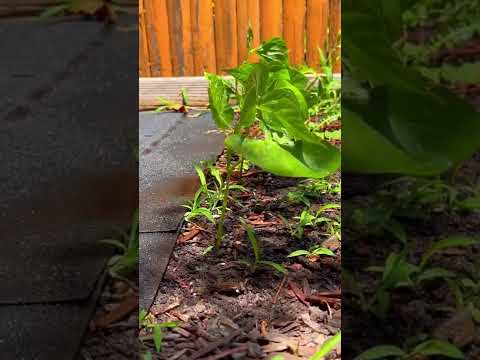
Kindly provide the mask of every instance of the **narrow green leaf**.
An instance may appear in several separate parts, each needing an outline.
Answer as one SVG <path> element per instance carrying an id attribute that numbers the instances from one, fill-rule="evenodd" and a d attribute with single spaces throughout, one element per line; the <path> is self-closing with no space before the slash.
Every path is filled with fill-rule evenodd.
<path id="1" fill-rule="evenodd" d="M 478 243 L 478 241 L 470 237 L 460 235 L 452 236 L 445 239 L 439 241 L 432 245 L 430 249 L 423 255 L 420 265 L 421 268 L 423 268 L 434 254 L 445 249 L 455 247 L 465 247 L 473 245 Z"/>
<path id="2" fill-rule="evenodd" d="M 287 258 L 302 256 L 306 256 L 310 255 L 310 252 L 306 250 L 297 250 L 295 251 L 294 251 L 287 256 Z"/>
<path id="3" fill-rule="evenodd" d="M 161 329 L 158 325 L 157 325 L 153 327 L 152 336 L 153 334 L 153 339 L 156 351 L 158 352 L 156 353 L 160 353 L 162 347 L 163 337 L 163 333 Z"/>
<path id="4" fill-rule="evenodd" d="M 433 339 L 434 340 L 429 340 L 419 345 L 414 348 L 413 353 L 426 356 L 435 356 L 433 355 L 444 356 L 449 358 L 458 359 L 464 359 L 464 354 L 454 345 L 444 341 Z"/>
<path id="5" fill-rule="evenodd" d="M 233 116 L 234 112 L 232 107 L 228 104 L 228 97 L 226 87 L 223 81 L 219 76 L 212 74 L 206 73 L 205 75 L 209 82 L 209 87 L 208 91 L 209 97 L 209 105 L 212 112 L 213 118 L 217 125 L 221 129 L 228 129 L 233 121 Z"/>
<path id="6" fill-rule="evenodd" d="M 286 268 L 281 265 L 281 264 L 275 262 L 264 260 L 258 261 L 259 264 L 263 264 L 269 266 L 273 268 L 279 272 L 283 274 L 286 274 L 287 272 Z"/>
<path id="7" fill-rule="evenodd" d="M 310 360 L 320 360 L 323 358 L 333 350 L 341 341 L 341 331 L 340 331 L 332 337 L 328 339 L 323 343 L 321 347 L 314 355 Z"/>
<path id="8" fill-rule="evenodd" d="M 401 357 L 406 355 L 405 351 L 400 348 L 396 346 L 388 345 L 379 345 L 381 346 L 376 346 L 369 349 L 357 356 L 354 360 L 368 360 L 383 359 L 387 357 Z"/>

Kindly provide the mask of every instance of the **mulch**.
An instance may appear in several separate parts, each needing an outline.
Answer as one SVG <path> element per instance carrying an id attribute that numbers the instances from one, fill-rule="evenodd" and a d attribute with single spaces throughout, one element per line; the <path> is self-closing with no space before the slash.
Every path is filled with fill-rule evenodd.
<path id="1" fill-rule="evenodd" d="M 328 337 L 338 332 L 341 326 L 340 275 L 341 249 L 340 240 L 326 236 L 323 228 L 306 229 L 304 239 L 298 240 L 290 234 L 288 226 L 282 222 L 281 216 L 291 221 L 302 212 L 303 206 L 286 201 L 286 194 L 299 183 L 299 179 L 277 177 L 252 167 L 242 178 L 234 177 L 234 181 L 244 186 L 248 191 L 235 194 L 237 201 L 229 203 L 230 209 L 226 222 L 226 235 L 220 249 L 204 254 L 205 250 L 214 243 L 215 231 L 213 224 L 199 219 L 185 225 L 179 238 L 151 312 L 159 322 L 178 321 L 178 327 L 166 330 L 161 353 L 153 356 L 159 359 L 258 359 L 269 358 L 279 353 L 286 359 L 308 359 Z M 271 268 L 260 268 L 253 274 L 234 261 L 254 255 L 239 220 L 241 216 L 254 228 L 263 250 L 264 259 L 284 264 L 288 269 L 287 277 Z M 336 257 L 320 257 L 310 260 L 303 258 L 286 258 L 293 250 L 306 249 L 316 244 L 322 244 L 335 252 Z M 314 208 L 326 203 L 340 203 L 340 194 L 326 193 L 311 199 Z M 145 346 L 151 348 L 151 334 L 142 331 L 140 336 Z M 332 183 L 340 183 L 338 172 L 328 180 Z M 340 359 L 339 347 L 329 358 Z M 340 212 L 336 209 L 325 216 L 338 217 Z M 221 169 L 224 165 L 224 159 L 222 155 L 216 164 Z"/>

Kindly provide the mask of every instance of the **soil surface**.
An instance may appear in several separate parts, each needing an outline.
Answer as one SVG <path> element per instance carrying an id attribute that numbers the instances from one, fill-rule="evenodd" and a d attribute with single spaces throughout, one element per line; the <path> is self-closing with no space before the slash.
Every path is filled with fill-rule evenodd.
<path id="1" fill-rule="evenodd" d="M 363 311 L 358 294 L 353 287 L 344 285 L 343 337 L 356 340 L 345 342 L 343 350 L 345 359 L 352 359 L 361 352 L 375 345 L 386 344 L 402 346 L 405 339 L 411 339 L 422 334 L 428 334 L 452 342 L 463 350 L 467 360 L 480 359 L 480 328 L 471 315 L 460 307 L 448 283 L 443 278 L 427 282 L 410 289 L 400 288 L 392 292 L 392 304 L 386 319 L 380 319 L 370 312 Z M 350 220 L 353 212 L 375 202 L 374 190 L 379 188 L 378 184 L 390 179 L 364 176 L 354 178 L 344 174 L 343 183 L 348 184 L 343 195 L 344 222 L 342 230 L 344 249 L 344 267 L 354 274 L 356 288 L 360 290 L 367 299 L 372 299 L 382 274 L 365 271 L 369 266 L 383 266 L 388 255 L 401 250 L 401 243 L 388 233 L 378 235 L 360 233 Z M 409 240 L 415 243 L 410 252 L 409 261 L 416 264 L 428 248 L 436 241 L 459 234 L 480 239 L 480 211 L 434 211 L 424 208 L 422 216 L 396 217 L 404 228 Z M 464 290 L 465 302 L 472 302 L 477 309 L 480 305 L 480 245 L 470 247 L 452 249 L 433 257 L 431 266 L 446 269 L 455 273 L 459 279 L 470 279 L 476 283 L 476 289 Z M 480 154 L 478 154 L 458 172 L 457 183 L 473 182 L 480 185 Z M 370 194 L 359 191 L 353 196 L 355 184 L 371 185 Z M 399 189 L 394 187 L 389 190 L 395 193 Z"/>
<path id="2" fill-rule="evenodd" d="M 110 360 L 137 359 L 139 351 L 138 338 L 138 273 L 136 272 L 123 279 L 109 277 L 105 283 L 103 291 L 98 301 L 96 310 L 90 324 L 90 328 L 85 338 L 77 360 Z"/>
<path id="3" fill-rule="evenodd" d="M 339 237 L 328 235 L 325 226 L 306 227 L 303 239 L 294 238 L 282 217 L 294 227 L 305 205 L 289 200 L 287 194 L 300 183 L 300 179 L 276 177 L 251 166 L 240 178 L 238 171 L 233 176 L 233 182 L 244 186 L 247 191 L 235 191 L 235 201 L 229 201 L 230 210 L 226 219 L 226 234 L 220 249 L 204 253 L 215 240 L 215 226 L 210 222 L 199 218 L 185 224 L 180 235 L 151 312 L 159 323 L 177 321 L 178 327 L 165 330 L 161 353 L 152 356 L 159 359 L 258 359 L 269 358 L 279 353 L 286 359 L 309 359 L 325 340 L 339 331 L 341 325 L 340 280 L 341 246 Z M 269 266 L 259 268 L 253 273 L 237 261 L 245 258 L 252 259 L 253 254 L 240 218 L 253 227 L 262 249 L 263 259 L 284 265 L 288 272 L 287 276 Z M 335 252 L 335 257 L 323 256 L 308 258 L 302 257 L 286 258 L 291 252 L 321 244 Z M 341 202 L 339 192 L 326 190 L 308 198 L 313 209 L 318 209 L 321 205 Z M 140 335 L 143 345 L 152 349 L 152 335 L 144 331 Z M 340 211 L 337 207 L 321 214 L 332 219 L 339 219 Z M 328 179 L 332 189 L 341 182 L 338 173 Z M 216 163 L 220 170 L 225 169 L 223 154 Z M 330 355 L 329 359 L 340 359 L 340 348 Z"/>

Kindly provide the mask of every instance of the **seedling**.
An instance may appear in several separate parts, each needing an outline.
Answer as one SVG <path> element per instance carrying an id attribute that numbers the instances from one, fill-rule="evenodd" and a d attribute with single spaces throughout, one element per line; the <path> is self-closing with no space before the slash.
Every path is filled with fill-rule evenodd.
<path id="1" fill-rule="evenodd" d="M 382 272 L 382 279 L 377 289 L 373 302 L 379 306 L 371 307 L 379 317 L 384 317 L 390 307 L 390 292 L 394 289 L 401 287 L 413 287 L 417 286 L 422 282 L 441 278 L 445 279 L 454 278 L 455 274 L 450 271 L 443 268 L 427 266 L 432 256 L 437 253 L 449 248 L 458 247 L 467 247 L 479 243 L 471 238 L 460 236 L 453 236 L 434 243 L 423 255 L 418 265 L 407 262 L 408 249 L 407 245 L 400 253 L 391 253 L 386 260 L 384 267 L 371 267 L 366 270 Z"/>
<path id="2" fill-rule="evenodd" d="M 167 328 L 174 328 L 179 325 L 175 322 L 167 322 L 157 323 L 155 318 L 152 314 L 148 314 L 143 308 L 139 313 L 139 329 L 145 329 L 152 333 L 153 340 L 156 352 L 159 353 L 161 352 L 163 342 L 164 334 L 163 330 Z M 148 356 L 149 352 L 143 356 Z"/>
<path id="3" fill-rule="evenodd" d="M 317 245 L 318 246 L 314 246 L 308 250 L 297 250 L 291 253 L 287 256 L 289 258 L 294 257 L 305 256 L 311 260 L 313 260 L 317 258 L 322 255 L 335 257 L 335 255 L 330 249 L 322 247 Z"/>
<path id="4" fill-rule="evenodd" d="M 245 265 L 249 269 L 252 274 L 257 270 L 259 266 L 265 266 L 270 267 L 279 272 L 283 274 L 287 274 L 287 270 L 280 264 L 271 261 L 263 260 L 262 250 L 259 243 L 253 228 L 242 219 L 240 220 L 246 232 L 252 248 L 254 256 L 253 259 L 247 259 L 239 260 L 238 263 Z"/>
<path id="5" fill-rule="evenodd" d="M 297 225 L 292 234 L 294 236 L 299 239 L 303 238 L 306 226 L 311 227 L 319 226 L 323 224 L 327 227 L 328 234 L 334 236 L 339 236 L 340 223 L 336 220 L 321 215 L 322 213 L 331 209 L 339 208 L 341 206 L 337 204 L 328 204 L 320 207 L 316 212 L 317 213 L 312 213 L 310 209 L 303 210 L 300 216 L 294 218 L 299 220 Z"/>
<path id="6" fill-rule="evenodd" d="M 101 240 L 101 243 L 113 246 L 121 253 L 114 256 L 108 262 L 109 271 L 112 276 L 116 276 L 125 274 L 131 271 L 137 267 L 139 259 L 139 234 L 138 209 L 133 216 L 132 224 L 128 233 L 121 230 L 118 230 L 121 239 L 109 239 Z"/>

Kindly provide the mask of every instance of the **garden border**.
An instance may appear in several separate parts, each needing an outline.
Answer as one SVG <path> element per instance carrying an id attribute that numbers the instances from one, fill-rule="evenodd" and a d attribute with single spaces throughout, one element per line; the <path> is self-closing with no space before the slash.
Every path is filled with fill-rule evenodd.
<path id="1" fill-rule="evenodd" d="M 206 106 L 208 103 L 208 80 L 202 76 L 190 76 L 186 77 L 139 77 L 139 110 L 142 111 L 155 109 L 162 104 L 160 99 L 164 99 L 170 101 L 178 103 L 182 102 L 181 94 L 182 88 L 185 88 L 189 99 L 189 105 L 194 106 Z M 341 73 L 335 73 L 334 77 L 339 80 L 341 79 Z M 315 80 L 313 75 L 306 75 L 311 80 Z M 232 76 L 225 76 L 224 79 L 232 79 Z"/>

